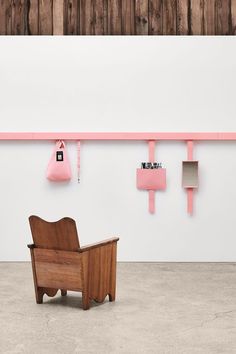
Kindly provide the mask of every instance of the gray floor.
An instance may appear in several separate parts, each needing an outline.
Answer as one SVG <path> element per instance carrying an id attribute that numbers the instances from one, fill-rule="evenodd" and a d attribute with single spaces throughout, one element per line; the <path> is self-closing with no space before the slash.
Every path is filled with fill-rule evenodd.
<path id="1" fill-rule="evenodd" d="M 44 353 L 66 354 L 75 353 L 126 353 L 187 354 L 202 353 L 206 354 L 215 353 L 236 353 L 236 264 L 201 263 L 118 263 L 117 300 L 114 304 L 107 301 L 101 305 L 93 304 L 90 310 L 84 312 L 81 308 L 81 294 L 69 292 L 67 297 L 60 297 L 59 293 L 54 299 L 44 296 L 44 305 L 35 305 L 31 269 L 29 263 L 0 263 L 0 353 L 8 354 L 25 353 L 33 354 Z"/>

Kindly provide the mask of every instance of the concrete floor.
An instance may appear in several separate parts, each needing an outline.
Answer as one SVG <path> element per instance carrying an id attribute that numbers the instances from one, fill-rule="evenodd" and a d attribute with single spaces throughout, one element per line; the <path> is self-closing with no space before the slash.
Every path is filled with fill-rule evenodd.
<path id="1" fill-rule="evenodd" d="M 117 298 L 116 303 L 109 303 L 107 299 L 103 305 L 93 304 L 90 310 L 84 312 L 81 308 L 81 294 L 69 292 L 67 297 L 60 297 L 59 293 L 54 299 L 44 296 L 44 304 L 38 306 L 35 302 L 31 269 L 29 263 L 0 263 L 0 353 L 9 354 L 23 353 L 32 354 L 47 354 L 94 353 L 98 354 L 117 353 L 193 354 L 198 353 L 208 354 L 215 353 L 236 353 L 236 264 L 204 263 L 118 263 Z"/>

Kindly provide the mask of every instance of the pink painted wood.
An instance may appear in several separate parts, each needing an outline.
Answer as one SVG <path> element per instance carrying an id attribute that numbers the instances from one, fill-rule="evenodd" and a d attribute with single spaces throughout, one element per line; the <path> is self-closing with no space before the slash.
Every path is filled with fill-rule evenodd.
<path id="1" fill-rule="evenodd" d="M 191 216 L 193 213 L 193 188 L 188 188 L 187 191 L 187 211 Z M 187 142 L 187 156 L 188 160 L 192 161 L 193 159 L 193 140 L 192 142 L 191 140 Z"/>
<path id="2" fill-rule="evenodd" d="M 193 140 L 191 141 L 202 140 L 236 140 L 236 132 L 229 132 L 219 133 L 215 132 L 207 133 L 206 132 L 200 133 L 172 133 L 162 132 L 158 133 L 142 132 L 83 132 L 79 133 L 73 132 L 55 132 L 57 133 L 51 132 L 0 132 L 0 140 L 67 140 L 148 140 L 146 141 L 155 140 L 169 140 L 186 141 Z"/>
<path id="3" fill-rule="evenodd" d="M 155 141 L 149 141 L 149 161 L 153 163 L 155 160 Z"/>
<path id="4" fill-rule="evenodd" d="M 149 193 L 149 212 L 152 214 L 156 213 L 155 212 L 155 191 L 153 190 L 151 190 L 147 193 Z"/>
<path id="5" fill-rule="evenodd" d="M 155 212 L 155 191 L 153 190 L 149 190 L 149 212 L 152 214 L 156 213 Z M 149 161 L 153 163 L 155 160 L 155 141 L 151 140 L 150 142 L 149 140 Z"/>
<path id="6" fill-rule="evenodd" d="M 188 188 L 187 191 L 187 211 L 191 216 L 193 213 L 193 188 Z"/>
<path id="7" fill-rule="evenodd" d="M 188 141 L 187 144 L 187 159 L 189 160 L 193 160 L 193 141 Z"/>
<path id="8" fill-rule="evenodd" d="M 79 140 L 77 143 L 77 171 L 78 177 L 77 175 L 78 181 L 79 184 L 80 182 L 80 158 L 81 148 L 81 144 Z"/>

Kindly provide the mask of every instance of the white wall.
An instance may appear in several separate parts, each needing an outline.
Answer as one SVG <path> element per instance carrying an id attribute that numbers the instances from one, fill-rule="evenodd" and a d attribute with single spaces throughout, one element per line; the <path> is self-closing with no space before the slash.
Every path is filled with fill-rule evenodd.
<path id="1" fill-rule="evenodd" d="M 219 37 L 75 37 L 33 37 L 0 37 L 0 131 L 7 131 L 227 131 L 236 131 L 235 106 L 236 57 L 235 38 Z M 198 143 L 194 153 L 200 164 L 200 187 L 194 201 L 195 213 L 193 217 L 186 215 L 186 195 L 181 186 L 181 161 L 186 158 L 186 145 L 182 142 L 162 142 L 157 145 L 157 157 L 167 168 L 168 187 L 166 192 L 156 193 L 156 215 L 148 214 L 148 193 L 136 190 L 135 181 L 136 168 L 148 155 L 146 143 L 130 142 L 85 142 L 82 147 L 81 166 L 81 184 L 76 183 L 76 146 L 72 143 L 67 144 L 75 178 L 69 184 L 59 185 L 49 183 L 45 178 L 45 171 L 53 146 L 51 142 L 0 142 L 0 159 L 1 163 L 0 184 L 1 207 L 0 226 L 0 260 L 29 260 L 29 254 L 26 244 L 32 241 L 27 219 L 30 214 L 37 214 L 48 220 L 56 220 L 67 215 L 77 220 L 82 245 L 113 235 L 120 235 L 118 257 L 122 261 L 236 261 L 236 142 L 208 142 Z"/>

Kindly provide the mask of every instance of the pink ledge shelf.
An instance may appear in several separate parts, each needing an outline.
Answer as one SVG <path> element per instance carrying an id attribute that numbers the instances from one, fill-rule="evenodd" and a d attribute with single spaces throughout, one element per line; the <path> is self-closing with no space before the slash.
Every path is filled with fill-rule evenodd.
<path id="1" fill-rule="evenodd" d="M 236 132 L 229 132 L 221 133 L 217 132 L 189 133 L 172 133 L 162 132 L 158 133 L 144 132 L 88 132 L 81 133 L 71 132 L 66 133 L 66 132 L 16 132 L 0 132 L 0 140 L 61 140 L 59 139 L 66 140 L 144 140 L 148 141 L 153 140 L 153 141 L 160 140 L 194 141 L 203 140 L 236 140 Z"/>

